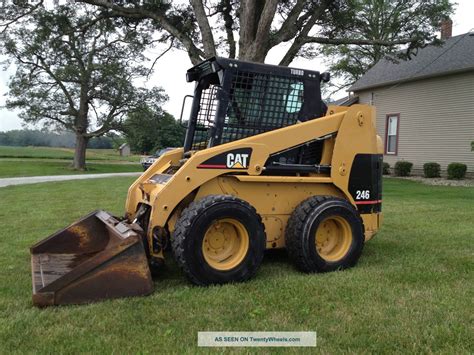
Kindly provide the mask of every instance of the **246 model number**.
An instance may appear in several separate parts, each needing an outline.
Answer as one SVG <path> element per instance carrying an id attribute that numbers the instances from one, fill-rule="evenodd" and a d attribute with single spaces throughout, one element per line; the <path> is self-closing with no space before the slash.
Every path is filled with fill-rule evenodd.
<path id="1" fill-rule="evenodd" d="M 356 200 L 369 200 L 370 198 L 370 190 L 357 190 L 356 193 Z"/>

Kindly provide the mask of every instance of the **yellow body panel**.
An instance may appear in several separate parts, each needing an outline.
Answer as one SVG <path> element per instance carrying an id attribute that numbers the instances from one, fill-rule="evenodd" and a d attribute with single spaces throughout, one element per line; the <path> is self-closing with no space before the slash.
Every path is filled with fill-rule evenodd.
<path id="1" fill-rule="evenodd" d="M 193 200 L 197 200 L 210 194 L 227 194 L 237 196 L 254 206 L 265 224 L 268 248 L 284 247 L 284 232 L 288 218 L 296 206 L 310 195 L 330 195 L 345 198 L 355 206 L 355 202 L 348 190 L 349 177 L 353 161 L 357 154 L 382 154 L 381 141 L 375 130 L 375 111 L 373 107 L 365 105 L 354 105 L 350 107 L 329 106 L 326 116 L 225 144 L 190 153 L 190 157 L 183 161 L 183 149 L 178 149 L 165 153 L 141 176 L 130 186 L 126 205 L 127 217 L 132 220 L 140 203 L 146 203 L 152 207 L 147 235 L 150 238 L 155 227 L 174 229 L 174 225 L 183 208 Z M 324 141 L 321 163 L 332 165 L 331 174 L 310 174 L 310 176 L 267 176 L 262 174 L 266 162 L 269 156 L 323 136 L 332 136 Z M 222 153 L 239 148 L 252 148 L 252 155 L 247 169 L 199 169 L 198 166 L 210 158 Z M 378 231 L 381 220 L 381 212 L 362 216 L 365 226 L 365 235 L 367 241 Z M 172 174 L 166 182 L 157 183 L 150 180 L 154 175 L 168 173 L 171 169 Z"/>
<path id="2" fill-rule="evenodd" d="M 255 208 L 262 218 L 265 228 L 267 239 L 267 248 L 277 248 L 284 247 L 284 232 L 288 218 L 300 202 L 313 195 L 330 195 L 344 198 L 344 194 L 342 193 L 332 184 L 312 182 L 288 182 L 284 181 L 278 182 L 269 182 L 266 178 L 269 176 L 259 176 L 260 181 L 242 181 L 238 179 L 244 176 L 232 176 L 218 177 L 204 184 L 199 190 L 196 196 L 196 200 L 211 194 L 222 194 L 233 195 L 248 202 Z M 319 178 L 306 177 L 308 178 L 299 178 L 314 180 Z"/>

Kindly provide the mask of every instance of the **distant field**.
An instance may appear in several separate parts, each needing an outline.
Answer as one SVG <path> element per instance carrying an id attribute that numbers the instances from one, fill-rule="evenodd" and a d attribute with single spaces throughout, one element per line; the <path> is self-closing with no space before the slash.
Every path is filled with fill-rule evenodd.
<path id="1" fill-rule="evenodd" d="M 70 148 L 37 147 L 20 147 L 0 146 L 0 158 L 18 158 L 53 159 L 72 159 L 74 155 L 74 149 Z M 127 157 L 121 157 L 116 149 L 87 149 L 87 160 L 113 160 L 124 161 L 137 162 L 141 159 L 139 155 L 134 155 Z"/>
<path id="2" fill-rule="evenodd" d="M 0 146 L 0 178 L 53 175 L 108 173 L 119 172 L 135 172 L 142 171 L 142 167 L 139 163 L 140 156 L 136 155 L 125 157 L 120 157 L 118 151 L 112 149 L 87 149 L 87 171 L 77 171 L 70 168 L 74 153 L 74 150 L 69 148 L 31 147 L 18 147 Z"/>

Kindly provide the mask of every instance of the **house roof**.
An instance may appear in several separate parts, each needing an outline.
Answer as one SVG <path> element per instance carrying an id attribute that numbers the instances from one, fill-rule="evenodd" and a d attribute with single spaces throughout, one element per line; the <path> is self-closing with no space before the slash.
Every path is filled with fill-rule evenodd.
<path id="1" fill-rule="evenodd" d="M 359 97 L 357 96 L 348 96 L 350 97 L 345 97 L 334 101 L 334 102 L 329 103 L 329 104 L 337 106 L 350 106 L 359 102 Z"/>
<path id="2" fill-rule="evenodd" d="M 119 147 L 119 149 L 124 149 L 124 148 L 129 146 L 128 143 L 122 143 Z"/>
<path id="3" fill-rule="evenodd" d="M 474 33 L 472 32 L 449 38 L 440 46 L 431 45 L 424 48 L 419 49 L 417 55 L 412 57 L 411 60 L 399 60 L 396 62 L 383 58 L 349 88 L 349 91 L 360 91 L 370 88 L 425 78 L 470 70 L 474 70 Z"/>

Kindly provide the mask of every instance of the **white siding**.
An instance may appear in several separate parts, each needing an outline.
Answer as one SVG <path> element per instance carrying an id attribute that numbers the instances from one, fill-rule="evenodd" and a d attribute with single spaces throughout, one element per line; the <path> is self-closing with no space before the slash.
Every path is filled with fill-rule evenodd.
<path id="1" fill-rule="evenodd" d="M 464 73 L 422 80 L 358 92 L 361 103 L 371 103 L 376 106 L 377 114 L 377 130 L 385 145 L 386 114 L 400 113 L 399 128 L 398 153 L 396 156 L 390 155 L 384 155 L 384 160 L 393 166 L 396 161 L 401 160 L 411 161 L 414 165 L 414 169 L 421 169 L 424 163 L 433 161 L 440 164 L 444 171 L 450 162 L 460 162 L 468 165 L 468 172 L 474 173 L 474 153 L 471 149 L 471 143 L 474 139 L 474 72 Z"/>

